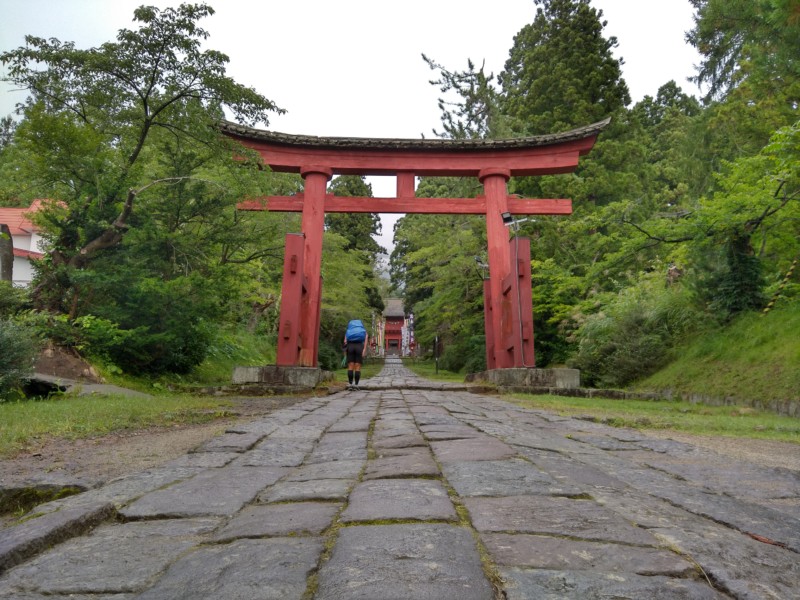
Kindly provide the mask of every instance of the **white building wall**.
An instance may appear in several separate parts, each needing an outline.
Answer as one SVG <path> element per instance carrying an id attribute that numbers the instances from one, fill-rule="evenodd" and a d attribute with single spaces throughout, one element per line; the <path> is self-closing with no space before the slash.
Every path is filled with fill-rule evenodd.
<path id="1" fill-rule="evenodd" d="M 44 247 L 45 240 L 37 232 L 33 232 L 29 242 L 30 246 L 28 249 L 31 250 L 43 253 L 45 252 Z"/>
<path id="2" fill-rule="evenodd" d="M 31 244 L 32 236 L 28 235 L 11 235 L 14 248 L 25 250 L 31 250 Z"/>
<path id="3" fill-rule="evenodd" d="M 33 270 L 30 259 L 14 256 L 12 280 L 14 286 L 19 287 L 28 287 L 33 277 Z"/>

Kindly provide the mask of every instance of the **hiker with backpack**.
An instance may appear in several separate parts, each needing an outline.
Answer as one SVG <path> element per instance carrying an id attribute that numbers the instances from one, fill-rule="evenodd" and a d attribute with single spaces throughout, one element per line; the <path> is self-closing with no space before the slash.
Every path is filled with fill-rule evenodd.
<path id="1" fill-rule="evenodd" d="M 351 320 L 348 324 L 345 335 L 344 342 L 347 365 L 348 384 L 347 389 L 357 389 L 360 381 L 360 374 L 361 367 L 368 343 L 368 338 L 366 330 L 363 324 L 360 320 Z"/>

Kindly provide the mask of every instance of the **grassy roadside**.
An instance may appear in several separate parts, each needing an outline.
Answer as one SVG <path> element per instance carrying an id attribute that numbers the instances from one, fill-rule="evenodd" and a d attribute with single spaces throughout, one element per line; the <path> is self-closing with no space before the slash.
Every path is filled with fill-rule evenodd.
<path id="1" fill-rule="evenodd" d="M 546 395 L 510 394 L 501 398 L 524 407 L 550 411 L 564 416 L 583 417 L 616 426 L 643 430 L 652 429 L 683 432 L 698 435 L 775 440 L 800 444 L 800 419 L 780 415 L 743 406 L 713 406 L 682 401 L 619 400 L 598 398 L 578 398 Z M 463 375 L 440 370 L 437 375 L 432 362 L 406 361 L 406 366 L 420 376 L 441 381 L 463 381 Z"/>
<path id="2" fill-rule="evenodd" d="M 370 358 L 366 358 L 361 368 L 361 380 L 376 376 L 382 370 L 384 363 L 383 359 L 368 357 Z M 337 382 L 347 383 L 347 367 L 343 367 L 335 370 L 335 377 Z"/>
<path id="3" fill-rule="evenodd" d="M 411 359 L 405 359 L 402 364 L 418 376 L 438 381 L 453 382 L 464 383 L 464 375 L 439 368 L 437 373 L 435 362 L 431 361 L 426 361 Z"/>
<path id="4" fill-rule="evenodd" d="M 547 410 L 563 416 L 586 417 L 614 426 L 627 427 L 643 430 L 652 429 L 677 431 L 698 435 L 775 440 L 800 444 L 800 419 L 780 415 L 747 407 L 733 406 L 712 406 L 679 401 L 616 400 L 597 398 L 577 398 L 545 395 L 513 394 L 503 398 L 524 407 Z"/>
<path id="5" fill-rule="evenodd" d="M 766 315 L 753 312 L 742 315 L 725 327 L 711 330 L 702 335 L 695 336 L 673 351 L 673 360 L 658 372 L 636 384 L 634 388 L 642 390 L 658 390 L 671 389 L 677 392 L 700 394 L 721 398 L 728 397 L 747 399 L 800 399 L 800 301 L 778 307 Z"/>
<path id="6" fill-rule="evenodd" d="M 91 437 L 117 431 L 143 429 L 148 427 L 206 423 L 229 416 L 229 404 L 222 398 L 173 395 L 156 396 L 146 399 L 121 396 L 80 396 L 64 395 L 45 400 L 0 403 L 0 458 L 6 458 L 48 438 L 54 437 L 72 439 Z"/>

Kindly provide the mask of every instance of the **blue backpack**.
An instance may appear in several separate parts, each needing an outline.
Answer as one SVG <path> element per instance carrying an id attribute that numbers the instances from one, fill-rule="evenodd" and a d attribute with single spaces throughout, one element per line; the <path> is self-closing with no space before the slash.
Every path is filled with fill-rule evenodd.
<path id="1" fill-rule="evenodd" d="M 365 340 L 367 335 L 366 330 L 360 320 L 351 320 L 348 324 L 346 332 L 346 340 L 349 342 L 361 342 Z"/>

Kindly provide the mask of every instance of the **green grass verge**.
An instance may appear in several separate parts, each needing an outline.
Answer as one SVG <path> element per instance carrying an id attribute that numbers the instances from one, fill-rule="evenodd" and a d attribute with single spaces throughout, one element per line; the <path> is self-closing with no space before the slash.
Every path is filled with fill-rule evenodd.
<path id="1" fill-rule="evenodd" d="M 453 382 L 464 383 L 464 375 L 462 374 L 444 370 L 440 367 L 437 374 L 436 362 L 432 361 L 415 359 L 404 359 L 403 364 L 418 376 L 438 381 Z"/>
<path id="2" fill-rule="evenodd" d="M 361 379 L 362 381 L 368 378 L 373 377 L 379 374 L 383 367 L 384 363 L 383 359 L 375 358 L 366 358 L 361 368 Z M 347 383 L 347 367 L 340 367 L 335 372 L 335 377 L 337 382 L 342 382 Z"/>
<path id="3" fill-rule="evenodd" d="M 146 399 L 118 396 L 76 396 L 67 395 L 45 400 L 0 403 L 0 458 L 7 457 L 52 437 L 71 439 L 97 436 L 117 431 L 141 429 L 154 426 L 206 423 L 229 415 L 228 410 L 229 406 L 224 399 L 183 396 L 158 396 Z"/>
<path id="4" fill-rule="evenodd" d="M 723 329 L 708 332 L 694 337 L 674 352 L 672 362 L 652 376 L 634 386 L 638 389 L 660 390 L 671 389 L 677 392 L 704 394 L 709 396 L 767 400 L 776 399 L 800 399 L 800 302 L 794 302 L 773 310 L 763 317 L 760 313 L 746 313 Z"/>
<path id="5" fill-rule="evenodd" d="M 719 436 L 776 440 L 800 444 L 800 419 L 780 415 L 747 407 L 729 406 L 711 406 L 680 401 L 615 400 L 598 398 L 577 398 L 545 395 L 514 394 L 502 397 L 523 407 L 548 410 L 564 416 L 585 416 L 614 426 L 641 429 L 674 430 L 698 435 Z"/>
<path id="6" fill-rule="evenodd" d="M 261 334 L 253 334 L 241 328 L 234 331 L 221 332 L 209 349 L 208 355 L 204 361 L 194 369 L 190 375 L 185 378 L 187 383 L 202 385 L 225 385 L 231 382 L 234 366 L 259 366 L 275 364 L 275 339 Z"/>

